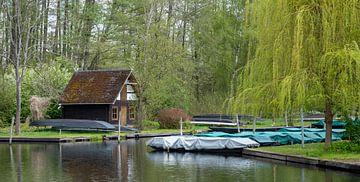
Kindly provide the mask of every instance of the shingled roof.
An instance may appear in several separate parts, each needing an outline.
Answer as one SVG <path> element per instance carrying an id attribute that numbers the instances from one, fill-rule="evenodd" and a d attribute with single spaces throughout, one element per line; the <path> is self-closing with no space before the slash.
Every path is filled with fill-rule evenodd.
<path id="1" fill-rule="evenodd" d="M 96 71 L 79 71 L 74 74 L 66 87 L 62 96 L 60 100 L 60 104 L 112 104 L 117 97 L 119 93 L 121 88 L 129 77 L 131 76 L 131 70 L 116 70 L 106 71 L 98 70 Z"/>

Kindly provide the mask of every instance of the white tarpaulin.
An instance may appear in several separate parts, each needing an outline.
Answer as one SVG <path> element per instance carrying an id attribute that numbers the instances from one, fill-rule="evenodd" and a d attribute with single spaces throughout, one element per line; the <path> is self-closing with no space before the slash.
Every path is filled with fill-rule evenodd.
<path id="1" fill-rule="evenodd" d="M 248 138 L 235 138 L 213 137 L 203 137 L 183 136 L 170 136 L 166 137 L 157 137 L 153 138 L 147 142 L 147 145 L 154 148 L 167 150 L 168 149 L 177 149 L 192 150 L 227 149 L 236 149 L 252 147 L 259 147 L 260 144 Z"/>

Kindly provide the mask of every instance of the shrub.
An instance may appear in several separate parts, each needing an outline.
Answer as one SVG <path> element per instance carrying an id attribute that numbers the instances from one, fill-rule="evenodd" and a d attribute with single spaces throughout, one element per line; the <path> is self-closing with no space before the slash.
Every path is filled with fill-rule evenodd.
<path id="1" fill-rule="evenodd" d="M 181 117 L 184 120 L 182 121 L 186 121 L 191 119 L 191 117 L 185 113 L 182 109 L 174 108 L 170 108 L 168 109 L 164 109 L 160 110 L 158 114 L 158 118 L 160 126 L 160 128 L 167 129 L 176 129 L 180 128 L 179 122 Z"/>
<path id="2" fill-rule="evenodd" d="M 193 127 L 194 125 L 189 122 L 191 121 L 185 121 L 183 124 L 183 129 L 192 130 L 195 128 Z"/>
<path id="3" fill-rule="evenodd" d="M 146 130 L 159 129 L 160 125 L 159 122 L 155 121 L 145 120 L 142 122 L 142 126 L 144 130 Z"/>
<path id="4" fill-rule="evenodd" d="M 351 141 L 355 143 L 360 144 L 360 121 L 359 119 L 353 120 L 349 119 L 351 120 L 348 120 L 346 126 L 345 125 L 346 131 L 346 133 L 348 137 L 349 137 Z"/>
<path id="5" fill-rule="evenodd" d="M 62 117 L 62 111 L 58 104 L 58 100 L 56 99 L 51 99 L 50 102 L 49 106 L 47 107 L 46 114 L 47 117 L 53 119 L 57 119 Z"/>
<path id="6" fill-rule="evenodd" d="M 360 144 L 358 143 L 351 142 L 347 141 L 339 141 L 341 142 L 336 142 L 332 143 L 331 147 L 330 148 L 331 151 L 334 152 L 340 152 L 338 153 L 347 152 L 360 152 Z"/>
<path id="7" fill-rule="evenodd" d="M 6 126 L 11 124 L 11 118 L 15 116 L 16 105 L 15 102 L 15 86 L 12 75 L 10 74 L 6 74 L 1 77 L 0 78 L 0 122 L 2 126 Z"/>

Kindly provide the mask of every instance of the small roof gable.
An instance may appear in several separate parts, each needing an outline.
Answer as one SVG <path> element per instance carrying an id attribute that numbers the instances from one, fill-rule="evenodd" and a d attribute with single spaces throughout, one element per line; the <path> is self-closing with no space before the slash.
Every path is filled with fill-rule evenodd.
<path id="1" fill-rule="evenodd" d="M 131 75 L 131 70 L 116 70 L 106 71 L 98 70 L 96 71 L 79 71 L 74 74 L 66 87 L 62 96 L 60 100 L 60 104 L 112 104 L 115 100 L 125 82 Z"/>

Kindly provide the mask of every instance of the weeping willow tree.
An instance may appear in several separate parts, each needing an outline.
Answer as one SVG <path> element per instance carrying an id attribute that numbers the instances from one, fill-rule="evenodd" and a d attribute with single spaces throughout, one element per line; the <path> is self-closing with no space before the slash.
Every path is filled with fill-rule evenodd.
<path id="1" fill-rule="evenodd" d="M 241 71 L 236 97 L 231 98 L 233 112 L 240 112 L 254 114 L 264 113 L 271 116 L 280 115 L 289 111 L 295 111 L 300 109 L 324 111 L 326 126 L 326 147 L 331 143 L 332 133 L 332 120 L 335 113 L 340 113 L 346 115 L 358 113 L 360 105 L 360 53 L 358 45 L 360 41 L 360 0 L 354 0 L 300 0 L 296 1 L 290 0 L 253 0 L 246 3 L 245 7 L 246 17 L 244 35 L 250 39 L 248 62 Z"/>

